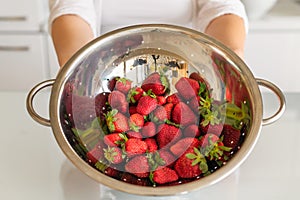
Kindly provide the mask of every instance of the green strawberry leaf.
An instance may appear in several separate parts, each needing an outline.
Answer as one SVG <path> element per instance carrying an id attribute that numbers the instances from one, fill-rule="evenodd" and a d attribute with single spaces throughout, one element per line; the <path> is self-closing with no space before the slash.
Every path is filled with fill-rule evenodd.
<path id="1" fill-rule="evenodd" d="M 201 163 L 200 161 L 199 168 L 202 172 L 202 173 L 206 173 L 208 170 L 208 166 L 205 160 L 205 163 L 203 160 Z"/>

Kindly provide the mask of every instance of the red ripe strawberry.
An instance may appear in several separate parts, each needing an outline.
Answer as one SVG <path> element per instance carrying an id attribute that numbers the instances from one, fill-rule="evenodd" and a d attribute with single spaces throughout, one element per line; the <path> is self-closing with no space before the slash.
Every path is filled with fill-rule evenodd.
<path id="1" fill-rule="evenodd" d="M 144 116 L 149 114 L 157 107 L 158 103 L 157 104 L 157 99 L 147 95 L 148 96 L 144 96 L 139 99 L 141 100 L 139 100 L 136 108 L 138 113 L 139 113 Z"/>
<path id="2" fill-rule="evenodd" d="M 164 105 L 166 102 L 166 98 L 163 96 L 156 96 L 156 98 L 159 106 L 160 105 Z"/>
<path id="3" fill-rule="evenodd" d="M 149 176 L 149 173 L 150 169 L 147 157 L 144 155 L 137 155 L 130 159 L 125 165 L 125 170 L 130 173 L 136 175 L 136 176 L 141 178 L 145 178 Z"/>
<path id="4" fill-rule="evenodd" d="M 200 96 L 194 96 L 196 97 L 192 97 L 189 101 L 188 105 L 193 112 L 197 115 L 199 115 L 200 98 Z"/>
<path id="5" fill-rule="evenodd" d="M 163 167 L 163 168 L 158 169 L 153 172 L 153 181 L 158 184 L 163 184 L 172 182 L 176 181 L 179 178 L 177 174 L 174 170 L 167 167 Z"/>
<path id="6" fill-rule="evenodd" d="M 108 147 L 104 149 L 104 156 L 109 163 L 116 164 L 120 164 L 123 160 L 122 150 L 118 147 Z"/>
<path id="7" fill-rule="evenodd" d="M 125 150 L 128 156 L 130 156 L 130 157 L 134 155 L 146 153 L 146 152 L 148 148 L 147 143 L 144 141 L 140 139 L 132 138 L 130 138 L 126 141 L 125 146 Z"/>
<path id="8" fill-rule="evenodd" d="M 150 122 L 146 122 L 142 128 L 141 131 L 142 136 L 146 138 L 155 136 L 156 134 L 156 126 L 154 122 L 148 121 Z"/>
<path id="9" fill-rule="evenodd" d="M 223 128 L 223 124 L 222 123 L 218 124 L 213 124 L 209 123 L 209 124 L 205 126 L 204 126 L 201 122 L 199 127 L 201 131 L 201 132 L 203 135 L 206 134 L 210 133 L 211 134 L 215 134 L 216 136 L 220 136 L 222 132 Z"/>
<path id="10" fill-rule="evenodd" d="M 108 97 L 108 102 L 112 108 L 112 109 L 116 109 L 120 112 L 122 113 L 126 113 L 128 109 L 129 105 L 127 101 L 126 102 L 126 97 L 122 92 L 118 91 L 115 90 L 110 93 Z"/>
<path id="11" fill-rule="evenodd" d="M 106 123 L 110 132 L 112 133 L 115 132 L 120 132 L 118 133 L 124 132 L 128 130 L 129 130 L 128 118 L 121 113 L 117 111 L 119 110 L 114 109 L 110 111 L 105 115 L 106 119 Z"/>
<path id="12" fill-rule="evenodd" d="M 167 119 L 170 120 L 171 120 L 171 115 L 173 110 L 174 104 L 170 103 L 168 103 L 164 105 L 165 110 L 167 114 Z"/>
<path id="13" fill-rule="evenodd" d="M 102 93 L 97 94 L 95 98 L 95 105 L 96 115 L 99 117 L 103 117 L 105 113 L 106 113 L 108 108 L 107 104 L 108 100 L 108 97 L 110 93 L 106 92 L 102 92 Z"/>
<path id="14" fill-rule="evenodd" d="M 176 104 L 177 104 L 182 101 L 180 97 L 179 93 L 174 93 L 170 95 L 166 98 L 167 103 L 171 103 L 175 105 Z"/>
<path id="15" fill-rule="evenodd" d="M 167 121 L 167 113 L 164 106 L 159 105 L 153 112 L 151 116 L 151 120 L 155 122 L 165 122 L 166 119 Z"/>
<path id="16" fill-rule="evenodd" d="M 94 148 L 87 152 L 86 156 L 89 163 L 93 164 L 97 163 L 100 159 L 104 157 L 104 153 L 103 148 L 105 146 L 102 141 L 98 143 L 97 143 Z"/>
<path id="17" fill-rule="evenodd" d="M 200 141 L 197 139 L 193 137 L 188 137 L 180 140 L 176 143 L 170 147 L 170 151 L 176 156 L 178 157 L 182 155 L 187 149 L 196 147 L 197 149 L 200 145 Z"/>
<path id="18" fill-rule="evenodd" d="M 133 88 L 128 92 L 127 97 L 127 101 L 132 104 L 134 104 L 138 102 L 139 100 L 143 95 L 144 91 L 141 87 L 135 87 Z"/>
<path id="19" fill-rule="evenodd" d="M 125 138 L 125 136 L 123 134 L 119 133 L 110 133 L 112 134 L 105 135 L 103 139 L 104 143 L 107 145 L 112 147 L 121 146 L 121 144 L 126 142 L 127 138 Z"/>
<path id="20" fill-rule="evenodd" d="M 119 77 L 115 77 L 111 78 L 109 81 L 108 79 L 108 83 L 107 86 L 110 91 L 113 91 L 115 88 L 116 83 L 118 78 L 121 78 Z"/>
<path id="21" fill-rule="evenodd" d="M 128 138 L 132 138 L 141 139 L 143 138 L 142 134 L 140 132 L 132 131 L 128 131 L 126 134 Z"/>
<path id="22" fill-rule="evenodd" d="M 158 146 L 155 139 L 153 138 L 147 138 L 143 141 L 145 141 L 148 147 L 147 150 L 147 152 L 153 152 L 157 150 L 158 148 Z"/>
<path id="23" fill-rule="evenodd" d="M 162 148 L 166 146 L 167 145 L 171 145 L 178 141 L 181 138 L 182 134 L 181 130 L 178 128 L 172 125 L 168 124 L 163 124 L 159 126 L 158 130 L 159 130 L 157 134 L 157 142 L 160 148 Z"/>
<path id="24" fill-rule="evenodd" d="M 202 137 L 200 139 L 200 143 L 201 147 L 205 147 L 209 145 L 214 144 L 219 141 L 220 141 L 220 138 L 214 134 L 208 134 L 210 133 L 206 134 Z"/>
<path id="25" fill-rule="evenodd" d="M 177 173 L 179 177 L 184 178 L 194 178 L 202 174 L 202 171 L 199 166 L 200 166 L 199 162 L 203 164 L 200 164 L 204 166 L 205 166 L 206 162 L 205 163 L 205 158 L 202 156 L 201 158 L 201 154 L 196 154 L 193 148 L 190 148 L 177 160 L 174 166 L 174 168 Z M 204 174 L 205 172 L 205 171 L 203 172 Z M 193 155 L 195 156 L 190 156 Z M 201 167 L 204 168 L 206 167 Z"/>
<path id="26" fill-rule="evenodd" d="M 159 155 L 162 160 L 163 158 L 164 164 L 163 166 L 160 166 L 157 168 L 166 166 L 172 168 L 175 163 L 175 162 L 177 158 L 175 157 L 174 156 L 172 153 L 165 149 L 160 149 L 159 151 Z"/>
<path id="27" fill-rule="evenodd" d="M 161 95 L 165 94 L 165 92 L 169 89 L 169 85 L 167 77 L 163 76 L 165 75 L 161 75 L 157 72 L 153 72 L 155 73 L 150 74 L 143 82 L 141 86 L 143 90 L 147 92 L 147 91 L 151 90 L 155 95 Z"/>
<path id="28" fill-rule="evenodd" d="M 116 78 L 115 89 L 122 92 L 122 93 L 127 94 L 131 88 L 131 85 L 132 81 L 126 78 Z"/>
<path id="29" fill-rule="evenodd" d="M 241 134 L 240 130 L 236 129 L 230 125 L 225 124 L 223 128 L 222 135 L 223 133 L 223 140 L 224 146 L 229 147 L 233 149 L 237 148 L 238 147 L 241 135 Z"/>
<path id="30" fill-rule="evenodd" d="M 136 106 L 129 106 L 129 115 L 134 115 L 132 114 L 137 113 Z"/>
<path id="31" fill-rule="evenodd" d="M 191 124 L 196 124 L 199 119 L 198 118 L 194 113 L 185 103 L 181 102 L 177 104 L 176 104 L 173 109 L 172 113 L 172 117 L 171 118 L 174 123 L 179 124 L 184 127 Z"/>
<path id="32" fill-rule="evenodd" d="M 201 73 L 194 72 L 190 74 L 189 78 L 193 79 L 201 83 L 204 83 L 206 88 L 209 89 L 210 87 L 208 83 L 200 74 Z"/>
<path id="33" fill-rule="evenodd" d="M 223 143 L 218 136 L 217 136 L 213 134 L 206 134 L 200 139 L 200 143 L 202 150 L 203 154 L 210 160 L 216 160 L 218 161 L 227 160 L 227 157 L 223 157 L 225 156 L 224 154 L 225 152 L 229 152 L 231 149 L 232 148 L 225 147 Z"/>
<path id="34" fill-rule="evenodd" d="M 143 115 L 139 114 L 140 113 L 136 113 L 131 115 L 130 116 L 130 122 L 129 120 L 130 129 L 134 131 L 138 131 L 140 128 L 144 126 L 144 119 Z"/>
<path id="35" fill-rule="evenodd" d="M 184 77 L 182 77 L 176 82 L 175 87 L 180 95 L 182 97 L 186 100 L 188 100 L 198 95 L 198 92 L 200 87 L 198 81 L 196 81 L 196 80 Z"/>
<path id="36" fill-rule="evenodd" d="M 185 137 L 198 137 L 202 134 L 201 133 L 198 126 L 194 124 L 190 124 L 192 125 L 189 125 L 183 129 L 183 133 Z"/>

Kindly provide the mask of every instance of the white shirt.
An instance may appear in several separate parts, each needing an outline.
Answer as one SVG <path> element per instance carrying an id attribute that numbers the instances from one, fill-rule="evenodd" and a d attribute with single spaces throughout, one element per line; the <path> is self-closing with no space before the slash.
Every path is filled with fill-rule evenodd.
<path id="1" fill-rule="evenodd" d="M 149 23 L 162 23 L 178 25 L 193 28 L 199 31 L 203 32 L 211 21 L 217 17 L 226 14 L 234 14 L 243 18 L 245 24 L 246 32 L 248 31 L 248 21 L 244 6 L 240 0 L 49 0 L 50 13 L 49 20 L 49 28 L 51 29 L 52 22 L 59 16 L 67 14 L 74 14 L 79 16 L 87 22 L 91 27 L 95 37 L 114 29 L 130 25 Z"/>

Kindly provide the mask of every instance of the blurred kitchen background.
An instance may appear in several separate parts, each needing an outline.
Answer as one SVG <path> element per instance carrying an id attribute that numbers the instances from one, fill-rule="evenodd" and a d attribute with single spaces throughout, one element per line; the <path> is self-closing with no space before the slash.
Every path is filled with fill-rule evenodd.
<path id="1" fill-rule="evenodd" d="M 141 198 L 111 190 L 93 181 L 78 170 L 70 163 L 57 144 L 50 127 L 41 126 L 33 121 L 26 111 L 26 95 L 33 86 L 42 81 L 55 77 L 59 69 L 53 46 L 47 30 L 48 0 L 0 0 L 0 133 L 1 138 L 0 153 L 1 157 L 0 174 L 0 199 L 15 200 L 24 199 L 75 200 L 90 199 L 94 200 L 137 199 Z M 177 197 L 168 197 L 168 199 L 184 200 L 197 198 L 206 199 L 224 199 L 239 199 L 248 200 L 257 199 L 266 200 L 299 199 L 300 165 L 299 131 L 300 115 L 300 67 L 299 63 L 300 53 L 300 0 L 243 0 L 249 13 L 249 32 L 246 45 L 245 60 L 255 77 L 268 80 L 276 84 L 286 95 L 287 104 L 285 114 L 275 123 L 262 128 L 261 135 L 252 153 L 243 165 L 225 180 L 204 190 Z M 35 106 L 39 114 L 48 118 L 49 92 L 38 94 Z M 264 114 L 273 113 L 278 105 L 275 94 L 264 93 Z M 143 197 L 143 199 L 165 199 L 161 198 Z M 275 3 L 269 7 L 264 7 L 268 3 Z"/>
<path id="2" fill-rule="evenodd" d="M 8 1 L 4 0 L 0 0 L 0 90 L 27 91 L 34 85 L 40 81 L 55 77 L 58 70 L 58 66 L 51 40 L 47 31 L 48 0 L 12 0 Z M 300 41 L 300 4 L 298 0 L 242 0 L 245 4 L 247 9 L 250 21 L 250 26 L 245 55 L 245 60 L 255 76 L 264 78 L 273 82 L 286 92 L 300 92 L 300 87 L 298 75 L 300 71 L 299 63 Z M 270 6 L 267 4 L 275 4 Z"/>

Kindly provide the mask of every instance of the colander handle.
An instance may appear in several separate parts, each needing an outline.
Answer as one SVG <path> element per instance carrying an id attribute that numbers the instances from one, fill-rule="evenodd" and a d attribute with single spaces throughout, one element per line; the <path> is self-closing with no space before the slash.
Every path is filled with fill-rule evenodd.
<path id="1" fill-rule="evenodd" d="M 27 96 L 26 105 L 27 110 L 30 116 L 37 122 L 45 126 L 51 126 L 50 119 L 45 119 L 47 118 L 42 117 L 34 110 L 33 101 L 36 94 L 41 90 L 45 88 L 53 85 L 55 81 L 54 79 L 50 79 L 42 82 L 33 87 L 30 91 Z"/>
<path id="2" fill-rule="evenodd" d="M 278 110 L 271 116 L 267 118 L 263 118 L 262 123 L 262 125 L 268 125 L 278 120 L 283 114 L 285 110 L 286 104 L 285 98 L 283 92 L 274 84 L 266 80 L 262 79 L 256 78 L 256 80 L 258 84 L 259 85 L 267 88 L 274 92 L 276 96 L 277 96 L 279 100 L 279 105 L 280 103 Z"/>

